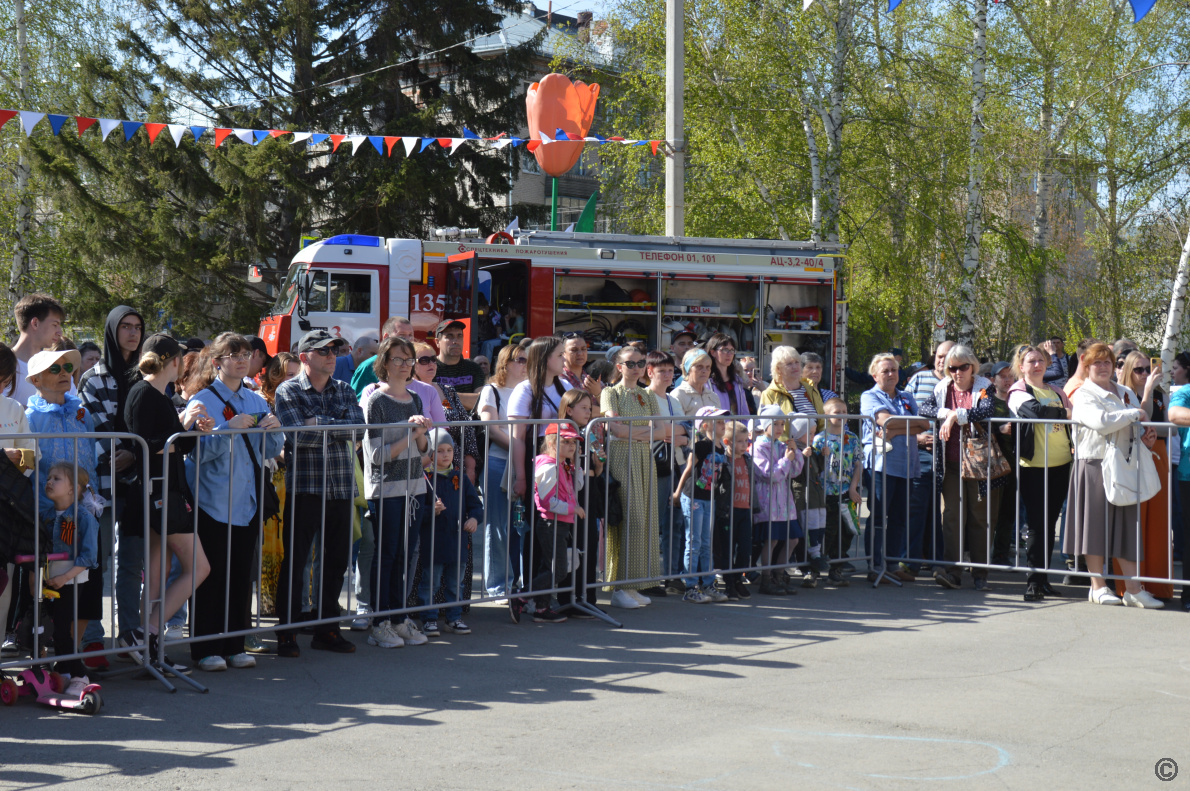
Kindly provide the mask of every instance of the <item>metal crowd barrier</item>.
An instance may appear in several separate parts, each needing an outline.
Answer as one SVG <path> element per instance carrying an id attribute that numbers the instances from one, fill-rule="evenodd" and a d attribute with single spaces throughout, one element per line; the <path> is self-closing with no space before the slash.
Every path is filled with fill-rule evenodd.
<path id="1" fill-rule="evenodd" d="M 117 590 L 119 555 L 114 549 L 117 530 L 123 533 L 123 540 L 143 542 L 146 552 L 149 545 L 149 493 L 146 488 L 141 494 L 141 511 L 144 516 L 138 525 L 118 524 L 114 516 L 116 504 L 124 500 L 123 490 L 130 488 L 119 479 L 128 476 L 128 472 L 112 476 L 111 496 L 102 515 L 95 520 L 100 526 L 97 542 L 99 568 L 89 570 L 89 576 L 103 570 L 99 587 L 102 596 L 112 602 L 110 617 L 102 641 L 110 640 L 115 644 L 98 651 L 82 651 L 86 633 L 73 635 L 73 651 L 51 655 L 45 650 L 52 644 L 53 624 L 42 617 L 42 605 L 45 599 L 42 561 L 53 549 L 41 541 L 42 524 L 48 513 L 42 509 L 53 506 L 43 499 L 45 482 L 41 470 L 42 464 L 51 465 L 60 461 L 72 462 L 74 482 L 78 482 L 80 442 L 93 445 L 96 460 L 104 450 L 113 458 L 119 442 L 129 442 L 139 446 L 141 459 L 140 475 L 142 480 L 148 479 L 148 447 L 142 438 L 134 434 L 115 432 L 69 432 L 58 433 L 0 434 L 0 448 L 13 447 L 16 442 L 34 442 L 38 463 L 25 476 L 29 483 L 34 503 L 33 560 L 19 563 L 9 558 L 8 583 L 0 597 L 0 622 L 6 628 L 11 600 L 16 599 L 26 602 L 19 616 L 30 618 L 31 647 L 28 655 L 23 655 L 25 646 L 19 646 L 17 658 L 0 659 L 0 671 L 48 665 L 64 661 L 94 659 L 102 656 L 112 661 L 118 655 L 140 654 L 137 665 L 129 668 L 128 673 L 146 670 L 169 689 L 173 687 L 150 661 L 148 644 L 132 647 L 119 646 L 119 610 Z M 60 459 L 43 459 L 53 448 L 42 446 L 44 442 L 61 439 L 71 440 L 70 452 Z M 76 578 L 67 583 L 73 588 L 72 622 L 78 623 L 79 607 L 78 593 L 83 584 Z M 148 611 L 150 604 L 146 588 L 136 602 L 142 613 Z M 99 493 L 101 471 L 96 470 L 96 477 L 87 484 L 95 493 Z M 81 505 L 76 498 L 71 519 L 77 524 Z M 75 530 L 73 551 L 77 554 L 81 535 Z M 15 523 L 0 527 L 10 532 L 20 528 Z M 14 573 L 21 567 L 25 568 L 23 574 Z M 120 675 L 119 670 L 106 675 Z M 76 483 L 76 496 L 81 494 Z M 25 631 L 24 623 L 18 631 Z"/>

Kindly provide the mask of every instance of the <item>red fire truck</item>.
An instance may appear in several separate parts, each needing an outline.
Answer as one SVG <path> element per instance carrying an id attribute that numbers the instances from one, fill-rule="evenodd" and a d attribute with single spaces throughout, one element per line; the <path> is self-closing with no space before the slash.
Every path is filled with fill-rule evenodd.
<path id="1" fill-rule="evenodd" d="M 531 231 L 494 234 L 483 239 L 471 230 L 444 229 L 437 234 L 454 240 L 393 239 L 347 234 L 315 242 L 296 254 L 271 312 L 262 319 L 259 334 L 272 353 L 290 348 L 307 330 L 321 328 L 353 340 L 366 330 L 377 331 L 390 314 L 408 315 L 422 338 L 444 319 L 458 319 L 466 325 L 465 348 L 477 355 L 482 340 L 494 335 L 500 312 L 515 304 L 525 318 L 525 331 L 530 337 L 574 331 L 584 333 L 594 352 L 639 337 L 651 348 L 668 348 L 673 332 L 687 327 L 700 335 L 721 330 L 735 337 L 739 353 L 755 355 L 767 375 L 769 349 L 781 344 L 819 353 L 827 363 L 824 379 L 837 389 L 843 384 L 846 313 L 836 275 L 839 247 L 821 243 Z"/>

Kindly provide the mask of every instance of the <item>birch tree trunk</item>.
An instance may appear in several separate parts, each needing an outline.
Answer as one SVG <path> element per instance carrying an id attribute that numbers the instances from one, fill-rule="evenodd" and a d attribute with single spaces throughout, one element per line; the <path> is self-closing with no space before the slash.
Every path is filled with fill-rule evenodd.
<path id="1" fill-rule="evenodd" d="M 821 241 L 822 235 L 822 215 L 821 198 L 823 187 L 820 160 L 816 136 L 808 103 L 803 99 L 803 129 L 806 136 L 811 175 L 811 241 Z"/>
<path id="2" fill-rule="evenodd" d="M 966 239 L 961 282 L 961 315 L 958 342 L 973 347 L 975 335 L 975 315 L 977 300 L 977 279 L 979 274 L 982 226 L 983 197 L 982 193 L 983 137 L 984 133 L 983 112 L 985 97 L 987 0 L 974 0 L 974 34 L 973 41 L 971 122 L 969 140 L 969 164 L 968 203 L 965 228 Z"/>
<path id="3" fill-rule="evenodd" d="M 1034 262 L 1035 269 L 1030 307 L 1030 338 L 1041 338 L 1046 321 L 1047 305 L 1047 275 L 1051 229 L 1049 210 L 1051 203 L 1053 179 L 1053 110 L 1054 72 L 1053 67 L 1047 63 L 1043 83 L 1043 100 L 1039 116 L 1041 149 L 1039 167 L 1036 177 L 1032 248 L 1037 258 Z"/>
<path id="4" fill-rule="evenodd" d="M 29 262 L 28 245 L 31 212 L 28 193 L 30 166 L 25 154 L 23 147 L 18 155 L 15 186 L 18 202 L 16 213 L 14 253 L 10 271 L 9 298 L 13 305 L 23 297 L 27 291 Z M 15 0 L 15 20 L 19 66 L 19 89 L 18 93 L 19 107 L 24 110 L 29 108 L 28 94 L 30 74 L 27 46 L 25 8 L 24 0 Z M 11 316 L 7 321 L 15 328 Z"/>
<path id="5" fill-rule="evenodd" d="M 831 79 L 829 106 L 822 115 L 827 138 L 827 154 L 825 162 L 825 178 L 828 202 L 823 219 L 823 231 L 828 242 L 839 243 L 839 224 L 841 213 L 841 163 L 844 124 L 843 109 L 847 86 L 846 63 L 852 46 L 854 11 L 851 0 L 839 0 L 834 20 L 835 44 L 831 67 Z"/>
<path id="6" fill-rule="evenodd" d="M 1181 330 L 1187 284 L 1190 279 L 1190 232 L 1188 232 L 1179 260 L 1172 291 L 1160 356 L 1162 363 L 1162 387 L 1168 394 L 1171 383 L 1172 371 L 1172 363 L 1177 353 L 1177 345 Z"/>

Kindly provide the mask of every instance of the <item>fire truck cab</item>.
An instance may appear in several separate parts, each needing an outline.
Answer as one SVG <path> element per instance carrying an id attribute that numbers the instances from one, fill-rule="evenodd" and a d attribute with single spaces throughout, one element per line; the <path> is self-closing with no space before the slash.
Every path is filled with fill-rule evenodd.
<path id="1" fill-rule="evenodd" d="M 259 333 L 272 353 L 286 350 L 310 329 L 325 329 L 353 340 L 366 330 L 378 331 L 390 314 L 408 316 L 418 337 L 426 337 L 443 319 L 457 319 L 466 326 L 464 343 L 474 357 L 482 341 L 497 335 L 500 315 L 512 304 L 524 315 L 525 331 L 529 337 L 568 332 L 582 332 L 594 353 L 631 340 L 642 339 L 648 347 L 668 349 L 674 332 L 688 328 L 701 337 L 720 330 L 735 338 L 738 354 L 757 356 L 762 378 L 768 378 L 769 350 L 776 344 L 819 353 L 825 361 L 824 382 L 839 390 L 843 383 L 846 311 L 835 272 L 840 247 L 822 243 L 529 231 L 450 241 L 428 241 L 345 234 L 315 242 L 296 254 L 271 312 L 262 319 Z"/>

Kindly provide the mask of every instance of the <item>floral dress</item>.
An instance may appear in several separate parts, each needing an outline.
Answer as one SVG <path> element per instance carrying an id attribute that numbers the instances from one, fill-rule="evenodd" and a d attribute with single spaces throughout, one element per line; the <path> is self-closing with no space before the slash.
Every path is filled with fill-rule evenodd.
<path id="1" fill-rule="evenodd" d="M 661 576 L 659 518 L 656 508 L 657 488 L 656 467 L 649 442 L 628 440 L 615 437 L 609 430 L 607 438 L 608 471 L 620 484 L 618 492 L 625 520 L 624 525 L 609 525 L 606 534 L 607 582 Z M 652 418 L 660 413 L 654 393 L 639 387 L 627 388 L 621 383 L 602 390 L 601 407 L 603 414 L 613 413 L 619 418 Z M 614 587 L 640 589 L 651 587 L 653 583 L 644 582 Z M 632 420 L 628 425 L 634 428 L 647 427 L 649 420 Z"/>

